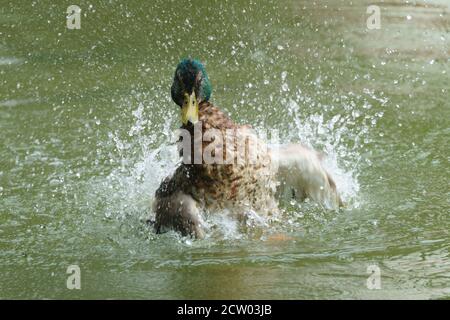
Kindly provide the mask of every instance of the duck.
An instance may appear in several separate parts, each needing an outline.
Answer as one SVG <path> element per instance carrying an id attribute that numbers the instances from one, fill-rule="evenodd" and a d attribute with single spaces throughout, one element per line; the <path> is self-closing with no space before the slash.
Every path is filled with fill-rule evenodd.
<path id="1" fill-rule="evenodd" d="M 164 179 L 155 193 L 153 204 L 153 210 L 155 214 L 154 226 L 156 233 L 163 233 L 170 230 L 174 230 L 185 236 L 202 239 L 206 234 L 205 213 L 230 212 L 239 222 L 248 221 L 251 212 L 256 212 L 259 216 L 269 219 L 278 215 L 280 196 L 287 193 L 297 200 L 302 201 L 309 198 L 328 209 L 338 210 L 343 204 L 335 183 L 330 174 L 324 169 L 321 153 L 300 144 L 289 144 L 271 147 L 255 132 L 249 124 L 238 124 L 211 102 L 212 86 L 204 66 L 198 59 L 186 58 L 177 65 L 171 87 L 171 97 L 174 103 L 180 107 L 181 123 L 178 143 L 181 160 L 174 173 Z"/>

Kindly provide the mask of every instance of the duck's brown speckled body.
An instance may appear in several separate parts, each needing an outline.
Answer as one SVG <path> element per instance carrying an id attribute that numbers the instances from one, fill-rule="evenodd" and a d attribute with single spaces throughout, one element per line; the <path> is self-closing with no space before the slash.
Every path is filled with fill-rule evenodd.
<path id="1" fill-rule="evenodd" d="M 226 114 L 207 101 L 199 105 L 199 120 L 201 124 L 203 133 L 211 129 L 217 129 L 221 131 L 223 138 L 227 133 L 234 132 L 229 138 L 224 140 L 223 148 L 219 146 L 214 151 L 223 154 L 224 161 L 228 160 L 226 150 L 232 148 L 235 152 L 233 159 L 233 164 L 207 164 L 203 159 L 201 164 L 182 164 L 178 167 L 173 175 L 164 181 L 156 193 L 156 199 L 166 199 L 170 197 L 176 198 L 182 195 L 190 197 L 196 202 L 196 206 L 204 210 L 215 211 L 226 208 L 233 211 L 237 215 L 241 217 L 250 209 L 266 215 L 277 211 L 275 199 L 276 184 L 275 173 L 272 167 L 272 162 L 265 143 L 256 137 L 249 126 L 236 125 Z M 243 162 L 238 164 L 237 155 L 238 155 L 237 140 L 242 138 L 245 134 L 252 137 L 247 142 L 257 142 L 255 161 L 249 161 L 247 153 L 243 158 Z M 156 227 L 158 231 L 171 224 L 163 217 L 168 215 L 164 207 L 169 204 L 164 201 L 156 201 Z M 196 140 L 191 140 L 192 160 L 196 151 L 202 153 L 211 142 L 206 141 L 196 144 Z M 184 234 L 196 233 L 195 229 L 188 231 L 183 224 L 177 228 Z M 190 124 L 182 127 L 190 132 L 194 138 L 194 127 Z M 202 135 L 195 138 L 202 139 Z"/>
<path id="2" fill-rule="evenodd" d="M 317 152 L 300 145 L 286 145 L 278 149 L 268 150 L 266 144 L 258 138 L 249 126 L 238 125 L 209 101 L 212 90 L 204 66 L 197 60 L 185 59 L 177 66 L 171 90 L 172 99 L 181 109 L 183 134 L 187 134 L 190 139 L 188 154 L 194 162 L 184 160 L 171 177 L 166 178 L 156 192 L 154 204 L 154 210 L 156 214 L 155 228 L 158 233 L 171 229 L 200 238 L 204 236 L 202 213 L 206 211 L 216 212 L 222 209 L 228 209 L 240 218 L 245 218 L 245 214 L 251 210 L 266 216 L 278 211 L 275 196 L 285 191 L 299 200 L 310 198 L 327 208 L 336 209 L 342 205 L 335 183 L 323 166 Z M 215 129 L 223 139 L 223 143 L 215 144 L 215 140 L 205 139 L 205 134 Z M 207 151 L 211 151 L 210 155 L 217 156 L 225 161 L 224 163 L 207 160 L 202 156 Z M 200 161 L 195 161 L 196 155 L 200 155 Z M 247 148 L 242 148 L 242 143 L 247 144 Z M 195 134 L 199 130 L 202 134 Z"/>

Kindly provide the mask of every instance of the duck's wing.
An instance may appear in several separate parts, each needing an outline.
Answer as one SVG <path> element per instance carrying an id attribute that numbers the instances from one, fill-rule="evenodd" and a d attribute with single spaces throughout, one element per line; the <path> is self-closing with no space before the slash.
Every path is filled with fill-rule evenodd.
<path id="1" fill-rule="evenodd" d="M 157 233 L 162 233 L 171 230 L 179 231 L 184 236 L 190 235 L 196 238 L 204 238 L 203 222 L 201 214 L 198 208 L 198 203 L 193 197 L 183 190 L 183 186 L 186 182 L 185 177 L 181 170 L 177 170 L 172 177 L 169 177 L 164 180 L 156 192 L 152 210 L 156 213 L 154 228 Z"/>
<path id="2" fill-rule="evenodd" d="M 334 181 L 328 172 L 326 171 L 321 162 L 321 156 L 315 151 L 299 144 L 291 144 L 272 148 L 270 152 L 280 185 L 279 190 L 279 194 L 288 195 L 302 201 L 307 197 L 329 209 L 337 209 L 343 205 Z"/>

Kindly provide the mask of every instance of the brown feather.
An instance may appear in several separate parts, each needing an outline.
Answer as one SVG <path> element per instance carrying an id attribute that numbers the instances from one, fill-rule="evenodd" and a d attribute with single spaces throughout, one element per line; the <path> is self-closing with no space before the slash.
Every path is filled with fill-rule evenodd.
<path id="1" fill-rule="evenodd" d="M 156 224 L 158 232 L 161 225 L 170 224 L 163 216 L 168 214 L 161 206 L 162 200 L 173 197 L 180 192 L 191 197 L 197 201 L 202 208 L 212 210 L 227 208 L 238 210 L 237 214 L 245 214 L 245 209 L 252 209 L 265 214 L 278 210 L 274 198 L 276 184 L 274 175 L 271 168 L 271 160 L 263 142 L 258 140 L 257 154 L 255 163 L 248 161 L 248 149 L 244 148 L 245 156 L 243 164 L 237 164 L 237 140 L 242 137 L 237 136 L 238 130 L 247 130 L 251 136 L 250 127 L 237 125 L 224 113 L 209 102 L 203 102 L 199 108 L 199 119 L 202 123 L 202 133 L 211 128 L 220 130 L 224 138 L 227 129 L 232 129 L 237 134 L 228 140 L 224 140 L 223 148 L 217 148 L 218 152 L 222 154 L 226 161 L 227 147 L 235 151 L 234 164 L 208 164 L 203 161 L 201 164 L 182 164 L 178 167 L 173 176 L 164 181 L 156 193 Z M 194 159 L 194 150 L 201 154 L 208 145 L 213 142 L 205 141 L 197 144 L 191 138 L 191 159 Z M 191 123 L 181 128 L 190 131 L 191 136 L 194 137 L 194 127 Z M 184 228 L 183 224 L 174 222 L 177 229 Z M 199 145 L 202 150 L 195 150 L 195 145 Z M 193 233 L 189 230 L 181 233 Z M 172 217 L 173 221 L 177 220 Z"/>

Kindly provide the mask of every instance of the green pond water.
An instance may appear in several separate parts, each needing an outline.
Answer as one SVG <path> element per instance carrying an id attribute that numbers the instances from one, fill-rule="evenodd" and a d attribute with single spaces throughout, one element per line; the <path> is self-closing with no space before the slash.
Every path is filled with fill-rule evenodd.
<path id="1" fill-rule="evenodd" d="M 317 299 L 450 298 L 450 211 L 449 166 L 450 111 L 450 3 L 446 1 L 379 1 L 381 29 L 369 30 L 366 23 L 368 1 L 165 1 L 72 1 L 82 9 L 80 31 L 66 28 L 67 1 L 0 1 L 0 298 L 127 299 L 216 299 L 220 298 Z M 301 142 L 328 153 L 326 165 L 335 177 L 347 206 L 339 212 L 328 212 L 312 204 L 283 201 L 284 219 L 259 232 L 242 233 L 231 220 L 216 220 L 216 230 L 205 240 L 186 239 L 172 233 L 157 236 L 143 221 L 149 217 L 153 195 L 161 180 L 173 171 L 177 162 L 172 133 L 179 125 L 179 108 L 170 100 L 170 87 L 176 63 L 187 55 L 204 61 L 214 88 L 212 100 L 238 122 L 252 124 L 259 132 L 277 130 L 283 142 Z M 69 265 L 79 265 L 81 273 L 81 290 L 68 290 L 66 272 Z M 366 283 L 375 265 L 381 273 L 381 289 L 369 289 Z M 274 241 L 272 234 L 286 235 Z"/>

